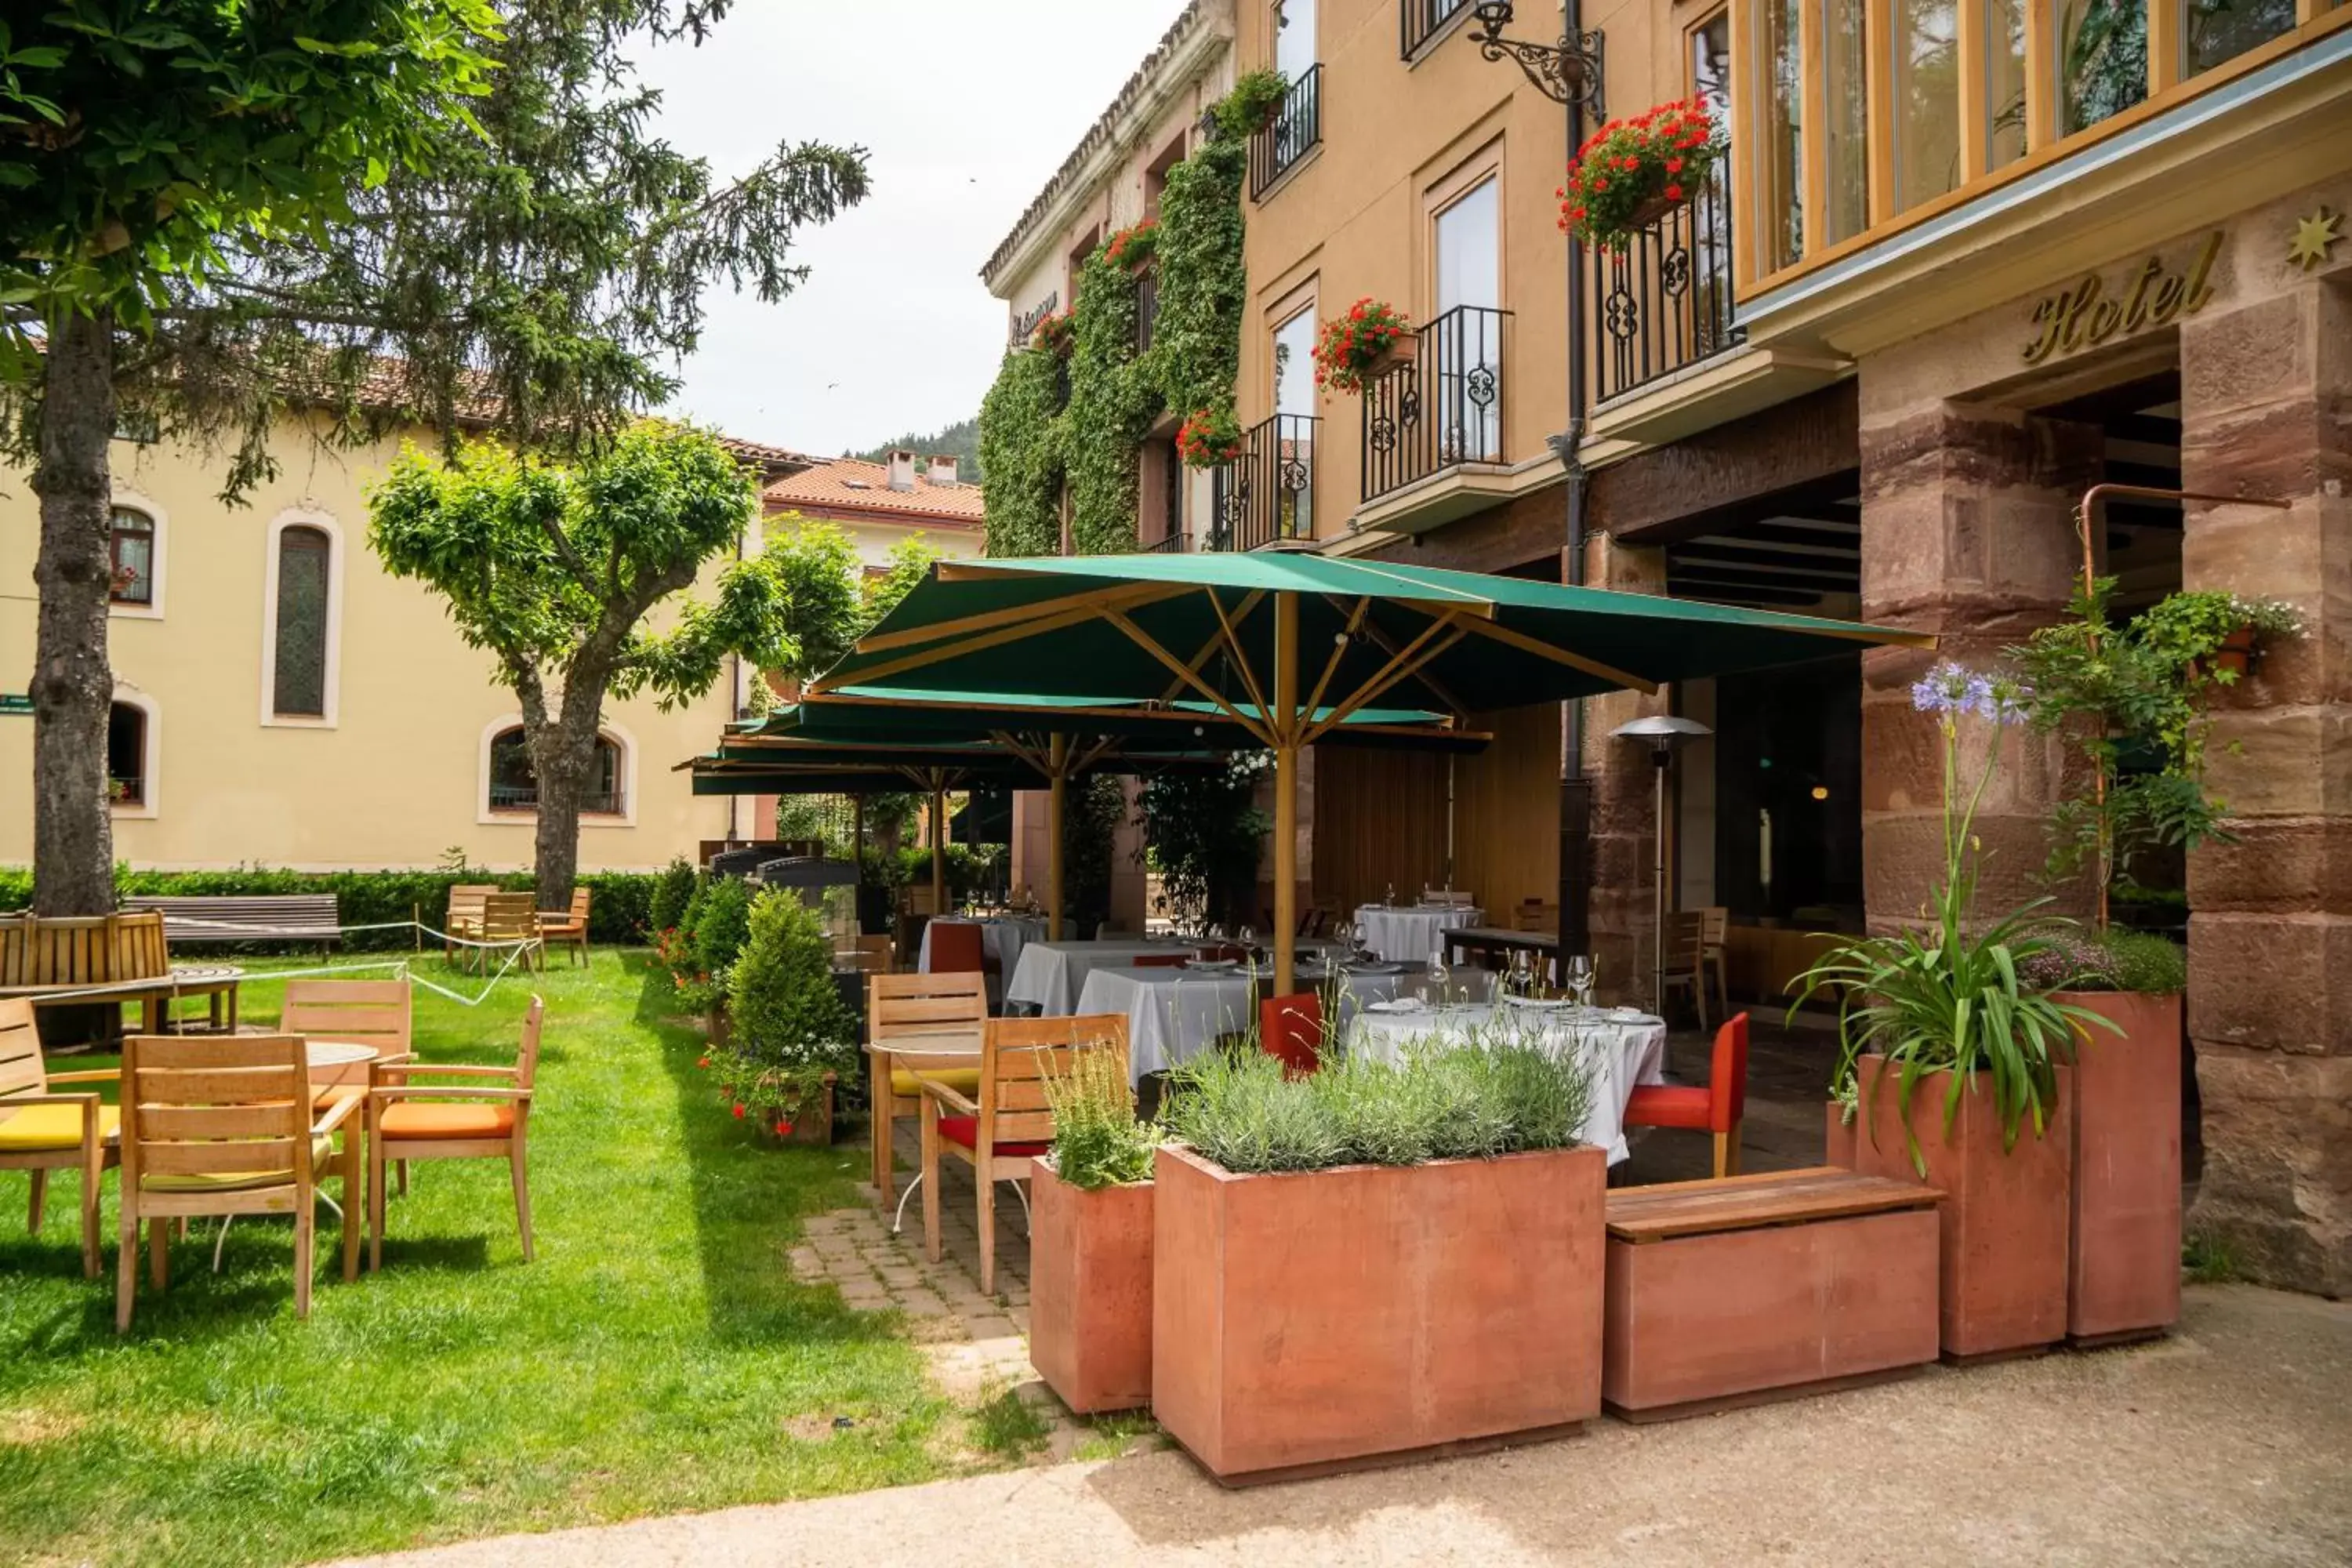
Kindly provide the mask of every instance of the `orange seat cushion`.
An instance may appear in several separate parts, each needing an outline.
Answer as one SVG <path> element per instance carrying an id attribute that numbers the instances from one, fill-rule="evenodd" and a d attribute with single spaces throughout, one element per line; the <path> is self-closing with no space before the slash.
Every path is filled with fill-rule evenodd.
<path id="1" fill-rule="evenodd" d="M 379 1134 L 386 1140 L 479 1140 L 506 1138 L 513 1133 L 517 1110 L 511 1103 L 485 1104 L 425 1101 L 395 1101 L 381 1111 Z"/>
<path id="2" fill-rule="evenodd" d="M 1644 1126 L 1707 1131 L 1712 1127 L 1712 1094 L 1709 1089 L 1665 1086 L 1640 1086 L 1633 1090 L 1622 1119 L 1625 1127 Z"/>
<path id="3" fill-rule="evenodd" d="M 968 1150 L 976 1150 L 978 1118 L 969 1116 L 950 1116 L 939 1118 L 938 1128 L 941 1137 Z M 998 1156 L 1018 1158 L 1036 1156 L 1047 1152 L 1051 1146 L 1049 1142 L 999 1142 L 993 1145 L 992 1152 Z"/>

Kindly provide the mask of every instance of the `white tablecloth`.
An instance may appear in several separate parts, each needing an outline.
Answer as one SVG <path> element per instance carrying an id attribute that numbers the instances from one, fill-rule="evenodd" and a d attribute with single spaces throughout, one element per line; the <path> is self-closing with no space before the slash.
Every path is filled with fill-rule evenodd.
<path id="1" fill-rule="evenodd" d="M 1630 1156 L 1622 1124 L 1626 1105 L 1636 1085 L 1663 1083 L 1666 1034 L 1664 1023 L 1654 1017 L 1622 1022 L 1596 1013 L 1574 1016 L 1546 1009 L 1514 1009 L 1529 1034 L 1555 1051 L 1575 1050 L 1592 1069 L 1594 1093 L 1583 1131 L 1583 1141 L 1606 1150 L 1612 1165 Z M 1496 1008 L 1485 1005 L 1447 1007 L 1414 1013 L 1360 1013 L 1345 1036 L 1348 1048 L 1394 1060 L 1407 1042 L 1427 1038 L 1461 1039 L 1492 1020 Z"/>
<path id="2" fill-rule="evenodd" d="M 1367 946 L 1383 960 L 1421 964 L 1438 948 L 1443 931 L 1483 923 L 1484 910 L 1470 907 L 1391 907 L 1368 904 L 1356 910 L 1354 920 L 1367 928 Z"/>
<path id="3" fill-rule="evenodd" d="M 992 917 L 977 920 L 957 917 L 941 917 L 925 923 L 920 941 L 917 968 L 919 973 L 931 973 L 931 929 L 940 923 L 981 925 L 984 953 L 998 960 L 1004 975 L 1012 974 L 1025 946 L 1042 940 L 1046 932 L 1044 920 L 1021 917 Z"/>
<path id="4" fill-rule="evenodd" d="M 1018 963 L 1006 964 L 1005 1003 L 1034 1005 L 1045 1016 L 1064 1016 L 1080 1011 L 1076 1001 L 1089 974 L 1098 967 L 1124 967 L 1139 956 L 1162 953 L 1190 955 L 1197 944 L 1169 938 L 1126 937 L 1097 941 L 1031 941 L 1024 946 Z"/>
<path id="5" fill-rule="evenodd" d="M 1256 1025 L 1258 1001 L 1266 992 L 1268 977 L 1265 969 L 1219 973 L 1181 969 L 1105 966 L 1094 968 L 1086 979 L 1075 1010 L 1079 1014 L 1117 1013 L 1129 1017 L 1130 1079 L 1139 1083 L 1145 1075 L 1181 1066 L 1210 1047 L 1221 1034 L 1246 1032 Z M 1342 973 L 1339 980 L 1340 1026 L 1345 1029 L 1365 1005 L 1414 993 L 1427 980 L 1426 966 L 1409 965 L 1396 974 Z M 1484 987 L 1489 977 L 1473 971 L 1452 981 L 1453 990 Z M 1302 976 L 1297 983 L 1300 991 L 1323 992 L 1328 982 Z"/>

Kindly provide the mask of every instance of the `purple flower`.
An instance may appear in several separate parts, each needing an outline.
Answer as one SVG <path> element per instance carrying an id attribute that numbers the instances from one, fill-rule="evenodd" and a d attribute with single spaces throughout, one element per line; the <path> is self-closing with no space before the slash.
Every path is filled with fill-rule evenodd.
<path id="1" fill-rule="evenodd" d="M 1933 667 L 1912 688 L 1912 698 L 1916 710 L 1948 715 L 1975 713 L 1996 724 L 2008 725 L 2023 721 L 2032 691 L 2011 676 L 1973 672 L 1954 661 L 1945 660 Z"/>

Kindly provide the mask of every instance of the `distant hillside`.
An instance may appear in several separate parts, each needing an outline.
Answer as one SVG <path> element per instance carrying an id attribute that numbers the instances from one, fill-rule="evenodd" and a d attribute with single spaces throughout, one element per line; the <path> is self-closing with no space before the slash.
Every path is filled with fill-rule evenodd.
<path id="1" fill-rule="evenodd" d="M 982 478 L 978 455 L 978 424 L 976 418 L 961 421 L 933 434 L 912 433 L 891 439 L 870 449 L 845 455 L 878 462 L 893 449 L 912 449 L 919 457 L 953 454 L 960 458 L 959 478 L 967 482 L 981 482 Z"/>

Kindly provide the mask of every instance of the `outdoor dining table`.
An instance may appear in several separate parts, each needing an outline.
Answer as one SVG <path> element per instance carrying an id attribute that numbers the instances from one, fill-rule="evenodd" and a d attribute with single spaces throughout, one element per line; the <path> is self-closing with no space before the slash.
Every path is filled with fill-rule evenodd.
<path id="1" fill-rule="evenodd" d="M 1028 945 L 1044 939 L 1047 933 L 1045 921 L 1039 918 L 1014 916 L 964 917 L 942 916 L 925 922 L 919 948 L 917 968 L 919 973 L 931 973 L 931 928 L 940 924 L 978 924 L 982 929 L 983 953 L 997 960 L 1003 974 L 1012 975 L 1021 954 Z"/>
<path id="2" fill-rule="evenodd" d="M 1440 947 L 1444 933 L 1457 928 L 1480 926 L 1485 911 L 1473 907 L 1437 905 L 1395 906 L 1370 904 L 1356 909 L 1353 920 L 1366 930 L 1365 943 L 1368 949 L 1387 961 L 1423 963 Z"/>
<path id="3" fill-rule="evenodd" d="M 1189 954 L 1199 943 L 1170 936 L 1131 936 L 1087 941 L 1032 941 L 1024 946 L 1017 963 L 1007 964 L 1004 1004 L 1034 1006 L 1045 1016 L 1066 1016 L 1084 1010 L 1077 1005 L 1079 994 L 1090 974 L 1098 967 L 1125 967 L 1139 957 L 1160 954 Z"/>
<path id="4" fill-rule="evenodd" d="M 1347 1049 L 1394 1061 L 1409 1043 L 1428 1040 L 1452 1042 L 1468 1039 L 1495 1021 L 1498 1005 L 1549 1051 L 1577 1053 L 1593 1072 L 1593 1096 L 1581 1135 L 1584 1142 L 1604 1149 L 1612 1166 L 1630 1157 L 1622 1121 L 1634 1087 L 1663 1082 L 1667 1027 L 1661 1019 L 1626 1009 L 1572 1008 L 1506 1003 L 1450 1005 L 1408 1011 L 1363 1011 L 1351 1019 L 1343 1037 Z"/>
<path id="5" fill-rule="evenodd" d="M 1232 969 L 1097 967 L 1087 975 L 1076 1007 L 1079 1015 L 1116 1013 L 1128 1016 L 1129 1078 L 1138 1084 L 1149 1074 L 1181 1067 L 1214 1044 L 1219 1036 L 1244 1033 L 1257 1025 L 1257 1005 L 1271 979 L 1264 964 Z M 1310 968 L 1301 970 L 1297 982 L 1302 990 L 1337 987 L 1342 1029 L 1369 1005 L 1412 994 L 1429 982 L 1426 965 L 1399 964 L 1381 973 L 1342 969 L 1328 979 Z M 1475 971 L 1452 986 L 1482 985 L 1486 977 Z"/>

